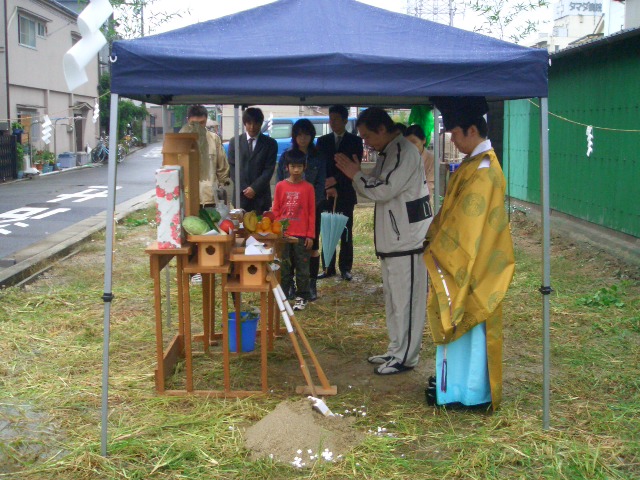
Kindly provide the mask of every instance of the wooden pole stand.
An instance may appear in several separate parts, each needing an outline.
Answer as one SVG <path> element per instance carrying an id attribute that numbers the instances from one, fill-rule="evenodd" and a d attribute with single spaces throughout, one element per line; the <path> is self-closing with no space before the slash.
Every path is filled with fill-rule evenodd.
<path id="1" fill-rule="evenodd" d="M 337 394 L 337 386 L 331 385 L 324 372 L 302 328 L 297 320 L 293 311 L 276 277 L 275 272 L 269 268 L 267 278 L 271 286 L 273 294 L 290 337 L 300 364 L 300 367 L 307 383 L 307 386 L 300 386 L 296 387 L 296 393 L 316 396 L 320 395 L 325 396 Z M 298 341 L 299 336 L 313 364 L 321 386 L 316 386 L 312 380 Z"/>

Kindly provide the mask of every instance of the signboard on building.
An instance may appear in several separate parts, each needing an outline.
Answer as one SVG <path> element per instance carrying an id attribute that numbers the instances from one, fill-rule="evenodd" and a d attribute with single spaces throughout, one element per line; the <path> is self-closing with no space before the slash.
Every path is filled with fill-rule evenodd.
<path id="1" fill-rule="evenodd" d="M 592 0 L 559 0 L 556 4 L 554 10 L 554 21 L 563 17 L 576 15 L 589 16 L 599 16 L 603 14 L 602 1 Z"/>

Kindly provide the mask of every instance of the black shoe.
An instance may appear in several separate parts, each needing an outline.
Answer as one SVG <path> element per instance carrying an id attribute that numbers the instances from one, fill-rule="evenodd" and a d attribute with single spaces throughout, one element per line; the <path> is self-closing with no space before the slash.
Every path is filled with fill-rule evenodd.
<path id="1" fill-rule="evenodd" d="M 342 272 L 341 275 L 342 279 L 346 280 L 347 281 L 351 281 L 353 277 L 350 271 L 344 271 L 346 272 Z"/>
<path id="2" fill-rule="evenodd" d="M 437 396 L 436 391 L 436 377 L 431 375 L 428 379 L 428 385 L 425 391 L 426 403 L 430 406 L 436 406 L 437 401 L 436 400 Z"/>
<path id="3" fill-rule="evenodd" d="M 392 375 L 405 372 L 410 371 L 415 368 L 413 367 L 406 366 L 394 358 L 374 369 L 374 373 L 378 375 Z"/>
<path id="4" fill-rule="evenodd" d="M 332 277 L 336 275 L 336 272 L 334 271 L 324 271 L 318 275 L 317 278 L 318 279 L 323 279 Z"/>
<path id="5" fill-rule="evenodd" d="M 437 405 L 436 394 L 436 390 L 435 386 L 433 387 L 430 386 L 425 389 L 425 394 L 426 402 L 428 406 L 435 406 Z"/>

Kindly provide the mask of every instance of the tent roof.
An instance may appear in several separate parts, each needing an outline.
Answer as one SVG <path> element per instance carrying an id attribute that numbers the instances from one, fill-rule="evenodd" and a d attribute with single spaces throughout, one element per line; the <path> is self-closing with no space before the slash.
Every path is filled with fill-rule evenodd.
<path id="1" fill-rule="evenodd" d="M 354 105 L 401 105 L 424 104 L 429 96 L 485 96 L 491 99 L 546 97 L 548 93 L 547 77 L 548 57 L 546 50 L 531 49 L 463 30 L 366 5 L 353 0 L 281 0 L 261 7 L 165 33 L 133 40 L 114 42 L 113 53 L 118 59 L 112 64 L 112 92 L 123 96 L 160 104 L 188 104 L 192 103 L 241 104 L 324 105 L 339 103 Z"/>

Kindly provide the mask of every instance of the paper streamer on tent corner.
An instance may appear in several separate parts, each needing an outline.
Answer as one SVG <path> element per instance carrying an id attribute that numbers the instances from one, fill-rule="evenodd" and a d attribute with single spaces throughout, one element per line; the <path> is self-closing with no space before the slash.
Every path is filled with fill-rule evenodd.
<path id="1" fill-rule="evenodd" d="M 87 82 L 88 78 L 86 73 L 85 68 L 107 42 L 106 39 L 100 31 L 100 28 L 113 12 L 113 9 L 109 0 L 92 0 L 89 4 L 82 12 L 79 16 L 77 22 L 82 38 L 63 56 L 63 69 L 68 88 L 72 91 Z"/>

